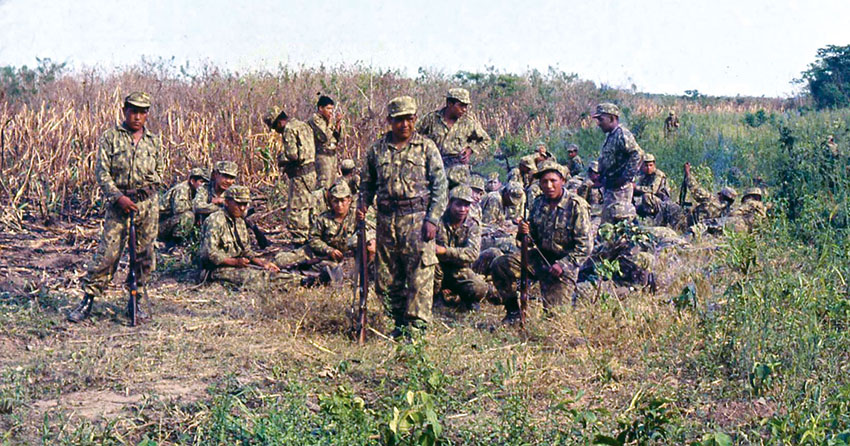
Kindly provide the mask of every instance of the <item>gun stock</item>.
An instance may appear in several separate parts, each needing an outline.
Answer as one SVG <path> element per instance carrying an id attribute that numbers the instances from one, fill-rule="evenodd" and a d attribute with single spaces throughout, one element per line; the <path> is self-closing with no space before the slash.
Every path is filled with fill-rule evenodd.
<path id="1" fill-rule="evenodd" d="M 366 340 L 367 314 L 368 278 L 368 258 L 366 234 L 366 225 L 365 220 L 358 222 L 358 249 L 359 257 L 358 261 L 359 271 L 359 291 L 358 340 L 359 344 L 364 344 Z"/>
<path id="2" fill-rule="evenodd" d="M 137 318 L 138 302 L 137 270 L 138 268 L 136 248 L 136 229 L 134 221 L 134 212 L 130 213 L 130 222 L 128 240 L 129 262 L 129 268 L 127 282 L 129 293 L 129 297 L 127 307 L 128 318 L 130 322 L 131 326 L 136 326 L 138 322 Z"/>

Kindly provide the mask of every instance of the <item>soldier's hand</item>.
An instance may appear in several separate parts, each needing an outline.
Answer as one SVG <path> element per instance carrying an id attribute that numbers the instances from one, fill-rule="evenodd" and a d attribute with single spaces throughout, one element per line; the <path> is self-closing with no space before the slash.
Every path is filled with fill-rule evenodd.
<path id="1" fill-rule="evenodd" d="M 121 208 L 124 213 L 128 214 L 131 212 L 137 212 L 138 208 L 134 202 L 128 197 L 123 195 L 117 200 L 117 205 Z"/>
<path id="2" fill-rule="evenodd" d="M 460 154 L 460 159 L 463 164 L 469 164 L 470 159 L 472 151 L 469 147 L 465 147 L 463 151 Z"/>
<path id="3" fill-rule="evenodd" d="M 376 241 L 377 240 L 373 239 L 368 241 L 366 247 L 367 253 L 371 254 L 369 255 L 374 255 L 376 251 Z"/>
<path id="4" fill-rule="evenodd" d="M 436 245 L 436 254 L 439 255 L 444 255 L 447 251 L 447 250 L 444 246 L 440 245 Z"/>
<path id="5" fill-rule="evenodd" d="M 262 266 L 268 271 L 273 272 L 275 273 L 280 272 L 280 268 L 275 264 L 272 262 L 264 262 L 266 263 Z"/>
<path id="6" fill-rule="evenodd" d="M 236 266 L 240 268 L 244 268 L 249 266 L 251 264 L 251 260 L 247 258 L 243 257 L 240 257 L 236 258 Z"/>
<path id="7" fill-rule="evenodd" d="M 330 257 L 335 261 L 340 261 L 343 259 L 344 255 L 340 250 L 334 249 L 329 254 Z"/>
<path id="8" fill-rule="evenodd" d="M 549 268 L 549 272 L 552 276 L 556 277 L 560 277 L 563 273 L 563 269 L 561 265 L 557 263 L 555 263 Z"/>
<path id="9" fill-rule="evenodd" d="M 356 212 L 356 216 L 358 221 L 362 221 L 365 220 L 367 211 L 368 210 L 364 207 L 358 207 L 357 211 Z"/>
<path id="10" fill-rule="evenodd" d="M 435 224 L 429 221 L 424 221 L 422 228 L 422 239 L 427 242 L 433 240 L 436 236 L 437 228 Z"/>
<path id="11" fill-rule="evenodd" d="M 518 223 L 518 233 L 523 234 L 529 234 L 530 232 L 530 226 L 528 222 L 526 221 L 520 220 Z"/>

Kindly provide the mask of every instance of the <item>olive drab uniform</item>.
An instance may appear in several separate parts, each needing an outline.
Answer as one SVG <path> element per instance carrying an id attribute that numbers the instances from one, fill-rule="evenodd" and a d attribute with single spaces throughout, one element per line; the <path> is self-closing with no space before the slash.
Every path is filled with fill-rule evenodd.
<path id="1" fill-rule="evenodd" d="M 123 212 L 117 204 L 119 198 L 126 196 L 136 204 L 138 211 L 134 218 L 137 241 L 135 248 L 139 267 L 137 279 L 138 286 L 144 286 L 155 267 L 154 241 L 158 234 L 159 212 L 159 198 L 157 190 L 162 183 L 164 167 L 161 138 L 145 128 L 139 143 L 134 143 L 132 133 L 121 124 L 104 132 L 99 139 L 96 166 L 96 177 L 107 206 L 103 224 L 103 232 L 93 262 L 89 264 L 87 274 L 82 280 L 82 288 L 87 295 L 99 297 L 111 281 L 127 241 L 130 219 L 130 215 Z"/>
<path id="2" fill-rule="evenodd" d="M 435 241 L 423 241 L 421 233 L 425 220 L 438 225 L 447 203 L 447 182 L 440 153 L 433 141 L 414 132 L 406 147 L 395 147 L 392 143 L 392 135 L 389 131 L 368 149 L 360 187 L 363 208 L 376 203 L 378 212 L 377 222 L 376 291 L 379 296 L 387 296 L 389 307 L 397 327 L 431 321 L 434 277 L 434 268 L 438 261 L 435 251 Z M 415 114 L 415 104 L 412 98 L 404 97 L 390 102 L 390 111 L 401 109 L 396 115 Z"/>
<path id="3" fill-rule="evenodd" d="M 341 137 L 341 128 L 334 127 L 333 123 L 326 121 L 324 117 L 318 113 L 314 113 L 308 122 L 313 133 L 315 144 L 315 163 L 318 185 L 320 187 L 328 190 L 334 182 L 339 174 L 337 154 L 338 144 Z"/>
<path id="4" fill-rule="evenodd" d="M 538 247 L 539 252 L 535 249 L 529 249 L 529 278 L 539 281 L 545 308 L 549 308 L 565 302 L 569 302 L 574 292 L 579 270 L 592 251 L 591 225 L 588 204 L 581 198 L 564 188 L 562 196 L 553 206 L 545 196 L 538 197 L 533 204 L 529 217 L 530 233 L 531 242 Z M 520 253 L 511 253 L 495 259 L 491 267 L 494 283 L 509 314 L 519 311 L 516 282 L 520 278 L 521 268 Z M 558 279 L 548 272 L 549 266 L 557 263 L 562 267 L 563 273 Z"/>
<path id="5" fill-rule="evenodd" d="M 163 198 L 159 226 L 159 238 L 164 239 L 183 239 L 190 234 L 195 223 L 195 216 L 193 209 L 192 201 L 196 193 L 187 180 L 177 184 L 167 191 Z"/>
<path id="6" fill-rule="evenodd" d="M 478 121 L 472 116 L 471 112 L 467 112 L 450 127 L 445 122 L 443 118 L 445 108 L 427 114 L 418 122 L 416 128 L 419 133 L 435 142 L 440 151 L 446 169 L 461 163 L 460 155 L 466 147 L 470 147 L 474 155 L 484 153 L 491 140 L 489 136 Z"/>
<path id="7" fill-rule="evenodd" d="M 446 248 L 446 253 L 438 256 L 439 264 L 435 273 L 435 293 L 445 289 L 457 294 L 462 304 L 469 305 L 479 302 L 486 297 L 489 287 L 483 276 L 475 272 L 470 266 L 478 259 L 481 242 L 481 228 L 475 219 L 468 217 L 456 227 L 451 225 L 447 210 L 438 226 L 437 241 L 436 243 Z"/>
<path id="8" fill-rule="evenodd" d="M 287 227 L 294 243 L 299 244 L 306 242 L 309 234 L 311 213 L 314 205 L 314 197 L 313 193 L 317 185 L 317 178 L 314 164 L 316 153 L 313 133 L 309 125 L 294 118 L 290 118 L 286 123 L 283 133 L 283 150 L 278 156 L 278 164 L 285 172 L 289 179 L 287 210 Z"/>

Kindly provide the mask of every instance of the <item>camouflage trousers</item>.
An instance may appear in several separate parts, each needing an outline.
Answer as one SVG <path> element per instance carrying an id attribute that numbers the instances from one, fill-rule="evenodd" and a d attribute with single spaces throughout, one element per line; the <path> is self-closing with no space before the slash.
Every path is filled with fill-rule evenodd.
<path id="1" fill-rule="evenodd" d="M 459 268 L 455 267 L 444 267 L 439 263 L 435 268 L 435 285 L 434 292 L 437 293 L 447 290 L 459 297 L 461 303 L 468 304 L 480 302 L 486 297 L 490 287 L 483 277 L 468 267 Z"/>
<path id="2" fill-rule="evenodd" d="M 195 224 L 195 214 L 190 210 L 185 212 L 160 220 L 159 225 L 159 239 L 164 240 L 181 240 L 187 238 L 191 232 Z"/>
<path id="3" fill-rule="evenodd" d="M 544 308 L 551 308 L 571 301 L 576 288 L 576 284 L 578 277 L 578 268 L 572 268 L 566 269 L 559 278 L 553 277 L 548 271 L 548 265 L 538 256 L 529 252 L 528 275 L 529 280 L 538 280 L 541 290 Z M 521 275 L 521 253 L 512 253 L 500 257 L 494 260 L 491 267 L 494 285 L 498 291 L 507 311 L 512 312 L 519 311 L 519 305 L 517 293 L 517 282 Z"/>
<path id="4" fill-rule="evenodd" d="M 338 162 L 336 154 L 318 154 L 317 152 L 315 162 L 316 172 L 318 181 L 317 186 L 328 190 L 339 175 Z"/>
<path id="5" fill-rule="evenodd" d="M 287 212 L 287 228 L 292 238 L 292 242 L 298 244 L 306 242 L 308 238 L 311 224 L 310 219 L 314 202 L 313 192 L 316 187 L 316 172 L 310 172 L 294 178 L 290 178 L 289 183 L 289 190 Z"/>
<path id="6" fill-rule="evenodd" d="M 116 271 L 128 240 L 130 217 L 116 206 L 111 206 L 107 208 L 103 223 L 103 229 L 97 252 L 88 267 L 86 276 L 81 281 L 82 288 L 85 293 L 94 296 L 100 296 L 111 281 Z M 136 250 L 138 267 L 137 276 L 137 282 L 139 286 L 144 286 L 155 267 L 154 241 L 158 233 L 159 215 L 157 199 L 148 199 L 136 204 L 138 208 L 134 221 L 136 228 Z"/>
<path id="7" fill-rule="evenodd" d="M 245 268 L 225 267 L 220 267 L 210 270 L 208 280 L 228 282 L 244 288 L 255 289 L 260 290 L 267 287 L 281 288 L 285 290 L 293 289 L 299 285 L 301 280 L 301 276 L 290 272 L 283 272 L 275 273 L 259 268 L 252 267 Z"/>
<path id="8" fill-rule="evenodd" d="M 603 188 L 603 199 L 601 219 L 601 223 L 615 223 L 622 220 L 632 219 L 636 217 L 636 210 L 633 203 L 633 183 L 630 182 L 617 189 L 613 189 Z"/>
<path id="9" fill-rule="evenodd" d="M 386 302 L 396 325 L 400 326 L 419 321 L 427 323 L 431 321 L 434 286 L 434 270 L 438 261 L 433 240 L 426 242 L 422 240 L 421 232 L 425 216 L 425 212 L 417 212 L 406 215 L 392 214 L 378 214 L 376 236 L 376 276 L 375 285 L 377 296 L 386 297 Z"/>

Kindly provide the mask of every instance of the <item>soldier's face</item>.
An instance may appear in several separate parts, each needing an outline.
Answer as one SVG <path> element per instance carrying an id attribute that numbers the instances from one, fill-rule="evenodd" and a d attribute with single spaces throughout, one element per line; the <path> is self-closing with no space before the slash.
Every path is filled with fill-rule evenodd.
<path id="1" fill-rule="evenodd" d="M 235 177 L 234 177 L 220 173 L 216 173 L 215 185 L 218 191 L 222 192 L 226 190 L 230 187 L 235 183 Z"/>
<path id="2" fill-rule="evenodd" d="M 643 170 L 645 174 L 650 175 L 654 174 L 656 170 L 656 167 L 655 162 L 651 161 L 649 162 L 645 162 L 643 166 Z"/>
<path id="3" fill-rule="evenodd" d="M 577 151 L 568 151 L 568 154 L 569 158 L 575 158 L 573 157 L 577 156 Z"/>
<path id="4" fill-rule="evenodd" d="M 352 201 L 352 197 L 340 198 L 332 197 L 330 201 L 331 207 L 336 217 L 343 217 L 348 215 Z"/>
<path id="5" fill-rule="evenodd" d="M 245 216 L 248 208 L 248 202 L 238 202 L 232 199 L 228 198 L 225 202 L 225 208 L 229 215 L 233 218 L 241 218 Z"/>
<path id="6" fill-rule="evenodd" d="M 416 115 L 406 115 L 388 118 L 388 122 L 390 126 L 394 138 L 399 141 L 405 141 L 411 137 L 415 129 Z"/>
<path id="7" fill-rule="evenodd" d="M 200 187 L 206 182 L 203 178 L 194 177 L 189 180 L 189 184 L 193 191 L 195 191 Z"/>
<path id="8" fill-rule="evenodd" d="M 557 172 L 549 171 L 542 175 L 539 181 L 539 185 L 543 193 L 548 199 L 553 200 L 560 198 L 563 191 L 564 179 Z"/>
<path id="9" fill-rule="evenodd" d="M 470 207 L 470 203 L 464 200 L 458 199 L 452 199 L 450 205 L 450 216 L 453 222 L 457 222 L 462 221 L 467 217 Z"/>
<path id="10" fill-rule="evenodd" d="M 613 115 L 607 113 L 603 113 L 596 117 L 597 125 L 601 130 L 607 133 L 615 129 L 617 124 L 617 118 Z"/>
<path id="11" fill-rule="evenodd" d="M 456 119 L 461 118 L 466 113 L 468 109 L 468 105 L 458 101 L 454 102 L 449 101 L 447 104 L 447 111 L 448 115 Z"/>
<path id="12" fill-rule="evenodd" d="M 129 129 L 135 132 L 140 131 L 145 125 L 148 114 L 148 109 L 134 107 L 129 105 L 123 108 L 125 126 Z"/>
<path id="13" fill-rule="evenodd" d="M 475 198 L 475 203 L 478 203 L 483 195 L 484 194 L 484 190 L 474 188 L 472 189 L 473 193 L 473 198 Z"/>
<path id="14" fill-rule="evenodd" d="M 335 106 L 333 104 L 329 104 L 321 107 L 318 107 L 318 113 L 326 120 L 330 121 L 333 115 L 334 110 Z"/>

